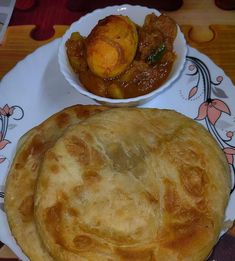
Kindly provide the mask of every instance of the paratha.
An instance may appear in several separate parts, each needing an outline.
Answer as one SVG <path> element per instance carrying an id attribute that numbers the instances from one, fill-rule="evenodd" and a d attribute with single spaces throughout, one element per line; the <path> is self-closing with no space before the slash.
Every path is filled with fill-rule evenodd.
<path id="1" fill-rule="evenodd" d="M 4 206 L 7 216 L 10 228 L 13 235 L 25 254 L 33 261 L 52 261 L 52 259 L 40 241 L 34 222 L 34 216 L 33 212 L 34 206 L 34 191 L 38 174 L 40 163 L 47 149 L 50 148 L 67 127 L 87 118 L 91 115 L 104 110 L 105 108 L 100 106 L 86 105 L 75 105 L 55 114 L 38 126 L 34 128 L 22 137 L 19 143 L 18 149 L 8 175 L 6 183 Z"/>
<path id="2" fill-rule="evenodd" d="M 110 261 L 133 260 L 138 261 L 159 260 L 164 261 L 185 260 L 200 261 L 206 258 L 217 241 L 223 224 L 225 210 L 229 196 L 231 183 L 229 168 L 224 154 L 214 139 L 202 125 L 174 111 L 142 108 L 116 108 L 92 116 L 79 124 L 69 128 L 45 154 L 41 167 L 35 195 L 35 219 L 39 234 L 44 244 L 55 260 L 64 261 L 86 260 L 93 261 Z"/>

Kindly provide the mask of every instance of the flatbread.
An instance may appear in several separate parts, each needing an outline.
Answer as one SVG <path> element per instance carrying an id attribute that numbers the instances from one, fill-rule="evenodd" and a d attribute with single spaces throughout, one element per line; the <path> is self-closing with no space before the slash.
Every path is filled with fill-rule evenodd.
<path id="1" fill-rule="evenodd" d="M 52 261 L 52 259 L 41 242 L 35 227 L 33 210 L 34 208 L 34 191 L 38 174 L 40 163 L 47 149 L 51 147 L 64 131 L 69 126 L 87 118 L 91 115 L 102 111 L 106 108 L 100 106 L 86 105 L 77 105 L 65 109 L 52 116 L 44 122 L 30 131 L 21 138 L 17 152 L 7 178 L 6 184 L 4 206 L 7 216 L 10 228 L 13 235 L 25 254 L 33 261 Z"/>
<path id="2" fill-rule="evenodd" d="M 46 153 L 40 169 L 35 198 L 35 220 L 41 239 L 54 259 L 61 261 L 87 260 L 92 261 L 110 261 L 133 260 L 138 261 L 159 260 L 164 261 L 185 260 L 200 261 L 206 258 L 217 241 L 223 224 L 225 210 L 229 197 L 231 181 L 229 168 L 224 154 L 214 139 L 203 126 L 188 118 L 176 112 L 168 110 L 128 108 L 116 108 L 95 115 L 80 123 L 68 129 Z"/>

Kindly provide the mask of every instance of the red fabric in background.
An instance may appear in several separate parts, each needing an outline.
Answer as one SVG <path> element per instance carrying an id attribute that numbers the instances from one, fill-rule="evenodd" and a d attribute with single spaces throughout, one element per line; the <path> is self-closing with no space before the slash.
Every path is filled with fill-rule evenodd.
<path id="1" fill-rule="evenodd" d="M 215 4 L 220 8 L 226 10 L 234 10 L 235 8 L 235 0 L 215 0 Z M 235 258 L 234 259 L 235 261 Z"/>
<path id="2" fill-rule="evenodd" d="M 100 8 L 111 5 L 129 4 L 136 5 L 142 5 L 153 8 L 161 10 L 176 10 L 180 8 L 183 4 L 183 0 L 113 0 L 16 0 L 16 5 L 11 18 L 10 25 L 36 25 L 36 28 L 31 33 L 32 38 L 36 40 L 45 40 L 51 38 L 54 33 L 53 25 L 69 25 L 80 18 L 83 15 L 95 9 Z M 235 9 L 235 0 L 215 0 L 215 4 L 219 7 L 225 9 Z"/>
<path id="3" fill-rule="evenodd" d="M 36 25 L 36 29 L 31 33 L 32 38 L 39 40 L 43 40 L 48 39 L 53 36 L 54 32 L 53 25 L 69 25 L 73 22 L 79 19 L 82 15 L 95 9 L 104 7 L 110 5 L 115 5 L 122 4 L 126 3 L 136 5 L 138 4 L 159 9 L 170 10 L 175 10 L 181 7 L 182 3 L 182 0 L 128 0 L 124 1 L 116 0 L 40 0 L 17 0 L 16 5 L 11 18 L 10 25 Z"/>
<path id="4" fill-rule="evenodd" d="M 71 12 L 66 6 L 67 0 L 44 0 L 40 1 L 34 0 L 20 0 L 16 2 L 16 6 L 14 10 L 11 18 L 10 25 L 36 25 L 36 28 L 31 33 L 32 38 L 39 40 L 43 40 L 51 38 L 54 33 L 53 25 L 68 25 L 75 21 L 79 19 L 83 13 L 81 12 Z"/>

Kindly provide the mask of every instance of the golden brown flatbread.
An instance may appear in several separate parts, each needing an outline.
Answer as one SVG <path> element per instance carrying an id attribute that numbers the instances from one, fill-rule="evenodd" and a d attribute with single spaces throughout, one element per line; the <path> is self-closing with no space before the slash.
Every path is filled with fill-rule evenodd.
<path id="1" fill-rule="evenodd" d="M 91 115 L 102 111 L 106 108 L 100 106 L 86 105 L 77 105 L 68 108 L 54 115 L 38 126 L 31 130 L 21 138 L 17 152 L 7 178 L 6 185 L 4 206 L 10 227 L 13 235 L 25 254 L 29 257 L 31 261 L 52 261 L 52 259 L 41 242 L 35 227 L 33 210 L 34 208 L 34 191 L 38 174 L 40 163 L 47 149 L 51 147 L 68 126 L 79 122 L 89 117 Z"/>
<path id="2" fill-rule="evenodd" d="M 97 114 L 80 123 L 68 129 L 46 153 L 41 168 L 37 184 L 35 206 L 35 219 L 38 230 L 44 244 L 55 260 L 64 261 L 82 260 L 97 261 L 112 261 L 116 260 L 137 261 L 159 260 L 163 261 L 186 260 L 199 261 L 205 259 L 216 242 L 220 233 L 229 196 L 231 182 L 229 168 L 224 154 L 214 139 L 201 125 L 186 117 L 176 112 L 168 110 L 127 108 L 116 108 Z"/>

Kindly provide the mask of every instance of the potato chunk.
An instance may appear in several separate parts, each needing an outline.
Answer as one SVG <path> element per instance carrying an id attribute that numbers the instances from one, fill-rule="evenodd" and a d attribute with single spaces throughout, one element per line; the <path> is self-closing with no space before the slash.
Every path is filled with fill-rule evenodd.
<path id="1" fill-rule="evenodd" d="M 93 73 L 103 78 L 107 78 L 114 77 L 118 75 L 124 71 L 130 64 L 134 58 L 137 49 L 138 39 L 138 35 L 137 30 L 135 25 L 128 17 L 120 15 L 111 15 L 99 21 L 97 25 L 93 29 L 89 35 L 86 40 L 86 48 L 87 62 L 90 69 Z"/>

